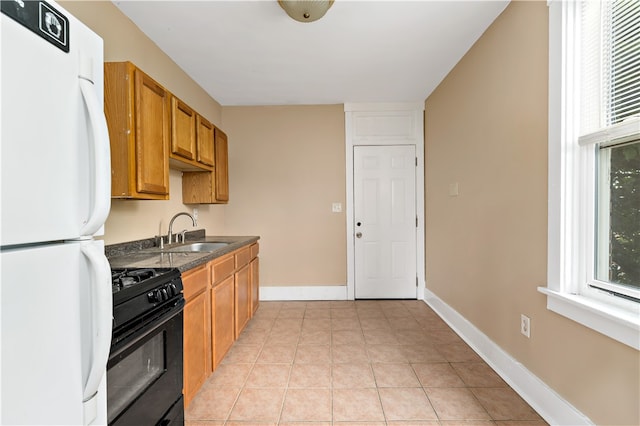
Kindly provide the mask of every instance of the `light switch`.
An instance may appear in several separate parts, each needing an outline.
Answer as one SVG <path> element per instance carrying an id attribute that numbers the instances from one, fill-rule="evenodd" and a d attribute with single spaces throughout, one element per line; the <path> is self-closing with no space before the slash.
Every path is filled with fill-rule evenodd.
<path id="1" fill-rule="evenodd" d="M 449 184 L 449 195 L 453 197 L 454 196 L 458 196 L 459 194 L 459 193 L 458 182 Z"/>
<path id="2" fill-rule="evenodd" d="M 343 212 L 342 211 L 342 204 L 338 202 L 339 203 L 333 203 L 332 206 L 332 212 L 337 213 Z"/>

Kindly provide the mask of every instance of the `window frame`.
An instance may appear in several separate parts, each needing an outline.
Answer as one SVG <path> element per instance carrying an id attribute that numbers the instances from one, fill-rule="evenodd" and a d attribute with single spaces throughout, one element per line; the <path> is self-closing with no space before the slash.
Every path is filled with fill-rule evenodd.
<path id="1" fill-rule="evenodd" d="M 577 116 L 579 101 L 578 83 L 573 77 L 580 65 L 576 60 L 578 2 L 557 0 L 548 1 L 549 8 L 549 96 L 548 181 L 548 254 L 547 287 L 539 287 L 539 291 L 547 296 L 547 308 L 553 311 L 636 349 L 640 351 L 640 303 L 630 301 L 588 286 L 595 278 L 594 258 L 596 233 L 595 229 L 596 165 L 596 145 L 580 146 L 578 142 Z"/>

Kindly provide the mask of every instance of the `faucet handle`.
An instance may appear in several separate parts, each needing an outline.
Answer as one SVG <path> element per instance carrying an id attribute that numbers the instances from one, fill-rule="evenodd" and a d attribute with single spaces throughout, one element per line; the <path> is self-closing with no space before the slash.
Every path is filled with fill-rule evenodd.
<path id="1" fill-rule="evenodd" d="M 182 237 L 181 240 L 182 238 L 182 243 L 185 243 L 185 240 L 187 229 L 183 229 L 185 230 L 180 231 L 178 238 L 178 241 L 180 236 Z"/>

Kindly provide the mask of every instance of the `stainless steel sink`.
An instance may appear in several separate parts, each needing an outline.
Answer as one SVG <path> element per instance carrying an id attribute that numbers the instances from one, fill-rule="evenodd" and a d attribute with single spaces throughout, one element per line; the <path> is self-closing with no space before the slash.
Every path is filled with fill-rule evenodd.
<path id="1" fill-rule="evenodd" d="M 225 242 L 198 242 L 194 243 L 186 244 L 174 247 L 165 247 L 163 251 L 166 252 L 212 252 L 225 247 L 231 243 Z"/>

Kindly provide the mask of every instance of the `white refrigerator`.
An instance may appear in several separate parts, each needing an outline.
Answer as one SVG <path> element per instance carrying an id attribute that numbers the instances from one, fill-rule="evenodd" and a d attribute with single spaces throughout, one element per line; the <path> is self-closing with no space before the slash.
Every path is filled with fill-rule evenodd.
<path id="1" fill-rule="evenodd" d="M 109 263 L 104 255 L 104 242 L 93 238 L 101 235 L 110 207 L 110 167 L 109 140 L 103 109 L 103 40 L 53 1 L 2 0 L 0 19 L 1 122 L 0 171 L 0 424 L 67 425 L 106 424 L 106 366 L 111 338 L 112 316 L 112 295 Z"/>

